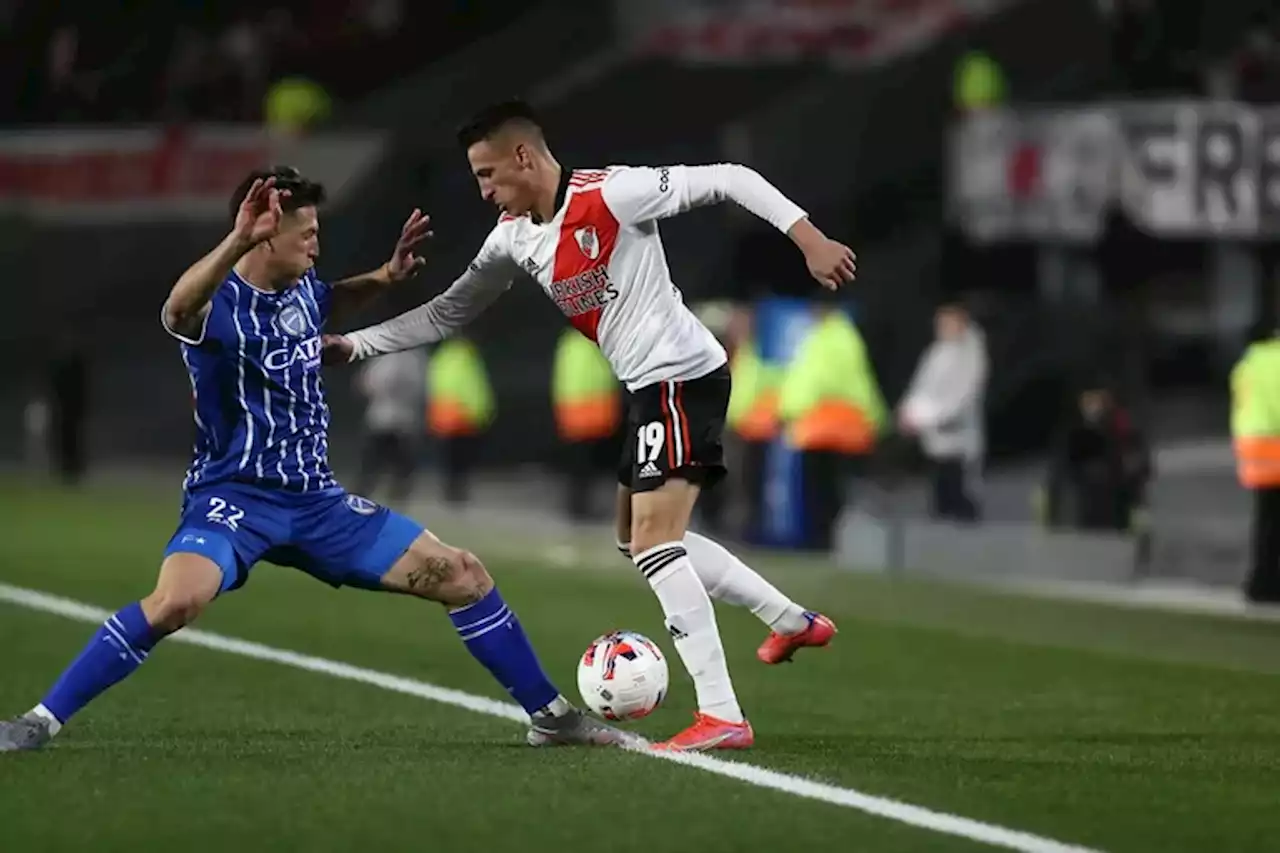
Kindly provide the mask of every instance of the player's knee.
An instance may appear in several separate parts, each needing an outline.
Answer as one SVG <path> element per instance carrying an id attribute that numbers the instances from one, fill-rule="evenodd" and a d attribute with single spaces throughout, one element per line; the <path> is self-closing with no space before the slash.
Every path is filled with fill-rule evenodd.
<path id="1" fill-rule="evenodd" d="M 222 583 L 222 570 L 212 561 L 200 555 L 182 553 L 169 556 L 162 565 L 154 591 L 141 602 L 144 614 L 151 625 L 162 633 L 171 633 L 193 622 L 217 595 Z"/>
<path id="2" fill-rule="evenodd" d="M 488 594 L 494 588 L 495 584 L 491 576 L 481 561 L 472 552 L 462 551 L 462 559 L 467 576 L 465 585 L 466 589 L 466 594 L 470 599 L 467 603 L 478 601 Z"/>
<path id="3" fill-rule="evenodd" d="M 410 564 L 403 583 L 409 593 L 453 607 L 464 606 L 476 602 L 493 588 L 493 582 L 484 566 L 473 553 L 437 543 L 410 550 Z"/>
<path id="4" fill-rule="evenodd" d="M 196 620 L 208 604 L 208 597 L 199 591 L 190 589 L 168 589 L 160 587 L 140 603 L 148 621 L 155 629 L 166 634 L 174 632 Z"/>

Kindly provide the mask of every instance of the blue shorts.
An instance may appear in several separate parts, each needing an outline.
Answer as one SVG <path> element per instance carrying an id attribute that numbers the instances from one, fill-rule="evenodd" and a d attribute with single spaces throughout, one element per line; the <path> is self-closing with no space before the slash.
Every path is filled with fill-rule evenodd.
<path id="1" fill-rule="evenodd" d="M 260 561 L 299 569 L 335 587 L 348 586 L 377 590 L 383 577 L 424 530 L 419 524 L 365 498 L 335 488 L 317 493 L 299 494 L 236 483 L 203 486 L 186 495 L 178 528 L 166 547 L 165 554 L 194 553 L 211 559 L 223 572 L 222 592 L 238 588 L 246 582 L 251 567 Z"/>

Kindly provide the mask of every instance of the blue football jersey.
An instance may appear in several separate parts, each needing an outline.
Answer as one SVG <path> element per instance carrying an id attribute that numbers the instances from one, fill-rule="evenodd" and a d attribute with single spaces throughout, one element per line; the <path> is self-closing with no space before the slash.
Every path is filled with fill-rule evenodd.
<path id="1" fill-rule="evenodd" d="M 331 306 L 332 288 L 309 270 L 294 287 L 277 293 L 256 288 L 233 271 L 215 293 L 200 337 L 191 339 L 170 331 L 181 343 L 182 356 L 190 377 L 197 434 L 193 459 L 184 484 L 186 490 L 221 482 L 241 482 L 293 492 L 314 492 L 338 487 L 329 465 L 327 432 L 331 418 L 321 379 L 322 330 Z"/>

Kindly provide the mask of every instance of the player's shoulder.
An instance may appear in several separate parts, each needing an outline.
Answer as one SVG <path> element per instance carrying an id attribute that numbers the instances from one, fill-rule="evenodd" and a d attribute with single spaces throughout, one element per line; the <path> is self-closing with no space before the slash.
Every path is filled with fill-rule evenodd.
<path id="1" fill-rule="evenodd" d="M 530 224 L 530 219 L 527 215 L 517 216 L 503 212 L 499 216 L 490 233 L 486 242 L 503 247 L 508 245 L 513 235 L 517 233 L 523 228 Z"/>
<path id="2" fill-rule="evenodd" d="M 679 167 L 620 164 L 599 171 L 599 177 L 593 179 L 592 185 L 600 188 L 604 195 L 615 198 L 624 198 L 636 195 L 644 196 L 655 190 L 665 192 L 672 178 L 672 171 Z"/>
<path id="3" fill-rule="evenodd" d="M 602 168 L 576 169 L 572 171 L 568 182 L 571 190 L 578 191 L 588 190 L 597 188 L 605 183 L 614 169 L 621 168 L 616 166 Z"/>

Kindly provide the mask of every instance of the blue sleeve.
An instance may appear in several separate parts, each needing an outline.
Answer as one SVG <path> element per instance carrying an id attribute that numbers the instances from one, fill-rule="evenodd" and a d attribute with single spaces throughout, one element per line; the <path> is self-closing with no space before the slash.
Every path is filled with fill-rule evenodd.
<path id="1" fill-rule="evenodd" d="M 160 317 L 162 327 L 173 337 L 183 343 L 195 347 L 205 346 L 215 342 L 225 340 L 229 332 L 234 335 L 232 319 L 233 306 L 229 288 L 224 284 L 214 294 L 207 308 L 204 319 L 197 334 L 193 337 L 179 332 L 169 327 L 166 321 L 163 305 Z"/>
<path id="2" fill-rule="evenodd" d="M 308 272 L 307 279 L 311 286 L 319 313 L 320 325 L 322 329 L 326 325 L 330 315 L 332 305 L 333 291 L 332 285 L 320 279 L 313 270 Z"/>

